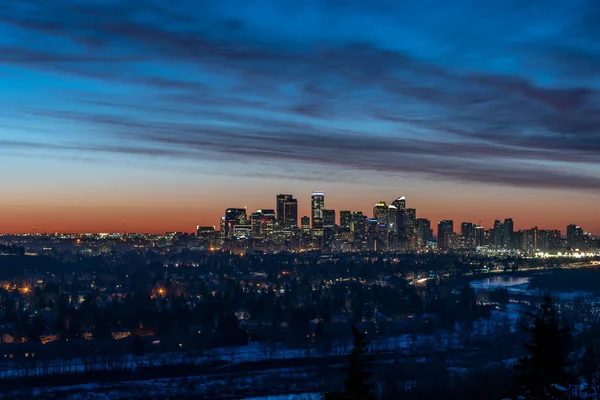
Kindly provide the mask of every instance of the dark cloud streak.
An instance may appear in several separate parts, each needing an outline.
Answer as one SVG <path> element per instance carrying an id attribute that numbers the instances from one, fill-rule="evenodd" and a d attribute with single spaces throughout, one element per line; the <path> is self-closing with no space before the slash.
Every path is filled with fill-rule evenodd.
<path id="1" fill-rule="evenodd" d="M 57 150 L 128 154 L 139 156 L 193 159 L 201 155 L 215 159 L 240 159 L 246 162 L 295 162 L 310 165 L 320 165 L 515 186 L 599 190 L 600 177 L 575 173 L 575 168 L 559 171 L 557 165 L 600 164 L 600 94 L 596 87 L 583 85 L 576 74 L 592 75 L 600 69 L 600 54 L 572 45 L 536 42 L 530 56 L 531 43 L 518 47 L 520 56 L 543 71 L 559 71 L 570 76 L 555 86 L 524 72 L 520 74 L 460 68 L 365 39 L 330 40 L 317 43 L 295 39 L 257 38 L 243 18 L 224 18 L 209 25 L 202 15 L 219 15 L 197 5 L 189 14 L 162 1 L 146 2 L 141 1 L 82 4 L 61 0 L 46 8 L 41 2 L 30 0 L 6 5 L 4 22 L 12 29 L 70 43 L 69 49 L 39 48 L 32 43 L 0 47 L 0 63 L 88 79 L 108 85 L 147 89 L 142 102 L 119 98 L 108 100 L 95 96 L 80 98 L 79 105 L 96 106 L 95 112 L 50 108 L 25 111 L 37 117 L 66 120 L 107 132 L 97 145 L 69 144 L 55 145 Z M 389 21 L 394 2 L 383 2 L 377 7 L 367 7 L 366 14 Z M 364 9 L 362 2 L 354 2 L 342 11 L 340 2 L 325 2 L 325 9 L 346 14 Z M 596 34 L 590 23 L 577 31 L 578 37 Z M 2 146 L 27 148 L 27 142 L 2 141 Z M 31 143 L 31 148 L 50 150 L 55 147 Z M 151 70 L 146 63 L 161 66 Z M 469 47 L 462 41 L 456 48 Z"/>

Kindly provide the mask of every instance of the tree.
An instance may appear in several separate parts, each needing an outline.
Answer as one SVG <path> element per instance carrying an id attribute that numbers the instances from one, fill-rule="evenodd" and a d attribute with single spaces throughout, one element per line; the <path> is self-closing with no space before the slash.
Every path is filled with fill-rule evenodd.
<path id="1" fill-rule="evenodd" d="M 135 356 L 142 357 L 145 353 L 145 348 L 144 344 L 139 336 L 140 335 L 136 335 L 132 344 L 132 352 Z"/>
<path id="2" fill-rule="evenodd" d="M 595 399 L 600 398 L 600 354 L 596 345 L 593 344 L 586 348 L 584 355 L 581 358 L 579 364 L 579 372 L 587 385 L 583 391 L 588 394 L 588 398 Z"/>
<path id="3" fill-rule="evenodd" d="M 344 382 L 344 392 L 334 392 L 326 393 L 324 397 L 327 400 L 371 400 L 375 398 L 372 392 L 373 384 L 370 379 L 373 373 L 367 370 L 370 364 L 368 358 L 365 354 L 370 342 L 366 332 L 360 332 L 356 326 L 352 325 L 353 348 L 349 356 L 349 365 L 346 370 L 348 375 Z"/>
<path id="4" fill-rule="evenodd" d="M 571 337 L 570 330 L 561 324 L 551 296 L 546 296 L 537 313 L 526 313 L 532 320 L 530 327 L 524 327 L 526 331 L 531 332 L 531 342 L 524 345 L 528 355 L 520 359 L 515 367 L 518 373 L 518 394 L 526 399 L 560 399 L 564 397 L 562 386 L 568 383 L 569 375 L 566 370 Z"/>

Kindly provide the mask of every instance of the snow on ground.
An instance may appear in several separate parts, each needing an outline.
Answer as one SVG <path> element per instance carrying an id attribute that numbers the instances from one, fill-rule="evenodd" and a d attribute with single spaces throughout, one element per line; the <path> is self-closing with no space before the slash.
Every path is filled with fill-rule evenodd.
<path id="1" fill-rule="evenodd" d="M 304 394 L 294 394 L 282 395 L 272 396 L 252 397 L 244 400 L 315 400 L 319 399 L 320 400 L 322 395 L 319 393 L 308 393 Z"/>
<path id="2" fill-rule="evenodd" d="M 469 285 L 475 289 L 486 290 L 501 288 L 513 288 L 517 287 L 521 288 L 526 289 L 529 283 L 530 279 L 529 277 L 496 276 L 492 277 L 481 280 L 471 282 Z"/>

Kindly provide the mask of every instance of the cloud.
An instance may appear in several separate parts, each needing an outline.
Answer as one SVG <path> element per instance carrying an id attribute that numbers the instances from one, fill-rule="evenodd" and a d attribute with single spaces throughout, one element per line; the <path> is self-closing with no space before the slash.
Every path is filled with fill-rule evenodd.
<path id="1" fill-rule="evenodd" d="M 249 164 L 263 162 L 366 171 L 514 186 L 598 190 L 600 175 L 579 172 L 600 163 L 600 89 L 587 79 L 600 67 L 600 49 L 586 44 L 598 33 L 593 24 L 576 25 L 583 15 L 576 9 L 544 10 L 542 6 L 520 12 L 517 2 L 491 2 L 496 20 L 489 21 L 489 11 L 472 4 L 467 18 L 452 19 L 454 7 L 440 7 L 435 16 L 423 14 L 422 6 L 402 6 L 397 2 L 312 2 L 285 6 L 264 0 L 254 3 L 257 13 L 245 12 L 237 1 L 203 2 L 129 1 L 85 3 L 59 0 L 49 6 L 36 0 L 6 3 L 1 27 L 13 41 L 0 42 L 0 64 L 15 65 L 40 73 L 59 74 L 65 82 L 74 77 L 86 80 L 86 86 L 50 94 L 57 99 L 17 110 L 37 120 L 70 122 L 82 130 L 95 132 L 94 140 L 30 143 L 31 148 L 181 159 L 241 160 Z M 27 142 L 3 141 L 1 146 L 28 148 Z M 530 31 L 518 23 L 539 14 Z M 439 22 L 426 30 L 424 22 L 433 18 Z M 296 34 L 295 27 L 305 27 L 305 35 Z M 497 31 L 510 26 L 510 36 Z M 368 31 L 356 29 L 366 24 L 374 28 Z M 482 39 L 473 36 L 482 31 Z"/>

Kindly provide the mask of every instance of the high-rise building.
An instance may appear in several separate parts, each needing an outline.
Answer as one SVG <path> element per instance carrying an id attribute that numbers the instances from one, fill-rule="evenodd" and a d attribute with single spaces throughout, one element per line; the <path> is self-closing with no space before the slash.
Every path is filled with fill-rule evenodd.
<path id="1" fill-rule="evenodd" d="M 284 205 L 284 214 L 283 227 L 288 228 L 297 228 L 298 224 L 298 204 L 297 199 L 292 199 L 285 200 Z"/>
<path id="2" fill-rule="evenodd" d="M 335 210 L 327 209 L 323 212 L 324 217 L 323 218 L 324 228 L 327 229 L 332 229 L 335 227 L 336 223 L 336 215 Z"/>
<path id="3" fill-rule="evenodd" d="M 276 215 L 278 227 L 285 227 L 285 203 L 293 199 L 293 195 L 289 194 L 280 194 L 276 196 L 276 209 L 277 215 Z"/>
<path id="4" fill-rule="evenodd" d="M 539 250 L 538 237 L 539 231 L 537 226 L 531 229 L 523 231 L 523 238 L 522 249 L 527 252 L 535 252 Z"/>
<path id="5" fill-rule="evenodd" d="M 438 249 L 442 250 L 446 250 L 450 248 L 451 240 L 451 235 L 454 231 L 453 222 L 452 220 L 443 220 L 438 223 Z"/>
<path id="6" fill-rule="evenodd" d="M 404 196 L 402 196 L 393 201 L 391 204 L 395 206 L 398 210 L 399 211 L 404 211 L 406 208 L 406 200 Z"/>
<path id="7" fill-rule="evenodd" d="M 259 239 L 264 237 L 264 231 L 262 217 L 262 212 L 258 211 L 251 214 L 250 215 L 251 234 L 253 239 Z"/>
<path id="8" fill-rule="evenodd" d="M 373 209 L 373 219 L 374 219 L 378 221 L 378 223 L 388 225 L 388 209 L 387 205 L 385 201 L 378 201 L 380 202 L 376 203 Z"/>
<path id="9" fill-rule="evenodd" d="M 479 247 L 487 245 L 486 244 L 486 232 L 484 227 L 482 226 L 476 225 L 474 228 L 475 243 L 475 247 Z"/>
<path id="10" fill-rule="evenodd" d="M 398 234 L 398 240 L 404 244 L 406 240 L 405 214 L 406 208 L 406 200 L 404 196 L 398 198 L 391 203 L 396 209 L 396 230 Z"/>
<path id="11" fill-rule="evenodd" d="M 392 205 L 389 205 L 387 211 L 388 231 L 397 234 L 398 232 L 398 216 L 397 218 L 398 211 L 397 207 Z"/>
<path id="12" fill-rule="evenodd" d="M 467 248 L 471 249 L 476 247 L 475 238 L 475 229 L 473 223 L 467 222 L 463 222 L 461 225 L 461 234 L 465 248 Z"/>
<path id="13" fill-rule="evenodd" d="M 426 247 L 431 240 L 433 235 L 431 228 L 431 224 L 429 220 L 424 218 L 417 218 L 417 247 Z"/>
<path id="14" fill-rule="evenodd" d="M 567 237 L 567 246 L 569 250 L 583 250 L 587 247 L 585 239 L 585 235 L 583 230 L 580 226 L 573 224 L 569 224 L 566 229 Z"/>
<path id="15" fill-rule="evenodd" d="M 227 208 L 225 214 L 224 222 L 225 238 L 232 238 L 236 226 L 241 225 L 245 226 L 248 222 L 245 208 Z"/>
<path id="16" fill-rule="evenodd" d="M 511 218 L 507 218 L 504 220 L 503 227 L 503 246 L 508 249 L 514 249 L 514 241 L 513 237 L 514 233 L 514 226 L 513 219 Z"/>
<path id="17" fill-rule="evenodd" d="M 499 248 L 503 247 L 503 243 L 504 227 L 501 221 L 499 220 L 495 220 L 494 222 L 493 235 L 493 243 L 494 247 Z"/>
<path id="18" fill-rule="evenodd" d="M 405 221 L 404 221 L 406 233 L 408 237 L 410 237 L 414 236 L 416 229 L 416 209 L 412 208 L 407 208 L 405 211 Z"/>
<path id="19" fill-rule="evenodd" d="M 324 192 L 313 192 L 311 198 L 311 208 L 312 226 L 313 236 L 322 236 L 324 227 Z"/>
<path id="20" fill-rule="evenodd" d="M 351 221 L 351 211 L 345 210 L 344 211 L 340 211 L 340 228 L 343 229 L 350 229 Z"/>
<path id="21" fill-rule="evenodd" d="M 301 219 L 301 229 L 303 233 L 309 233 L 310 231 L 310 217 L 306 216 L 303 216 Z"/>

